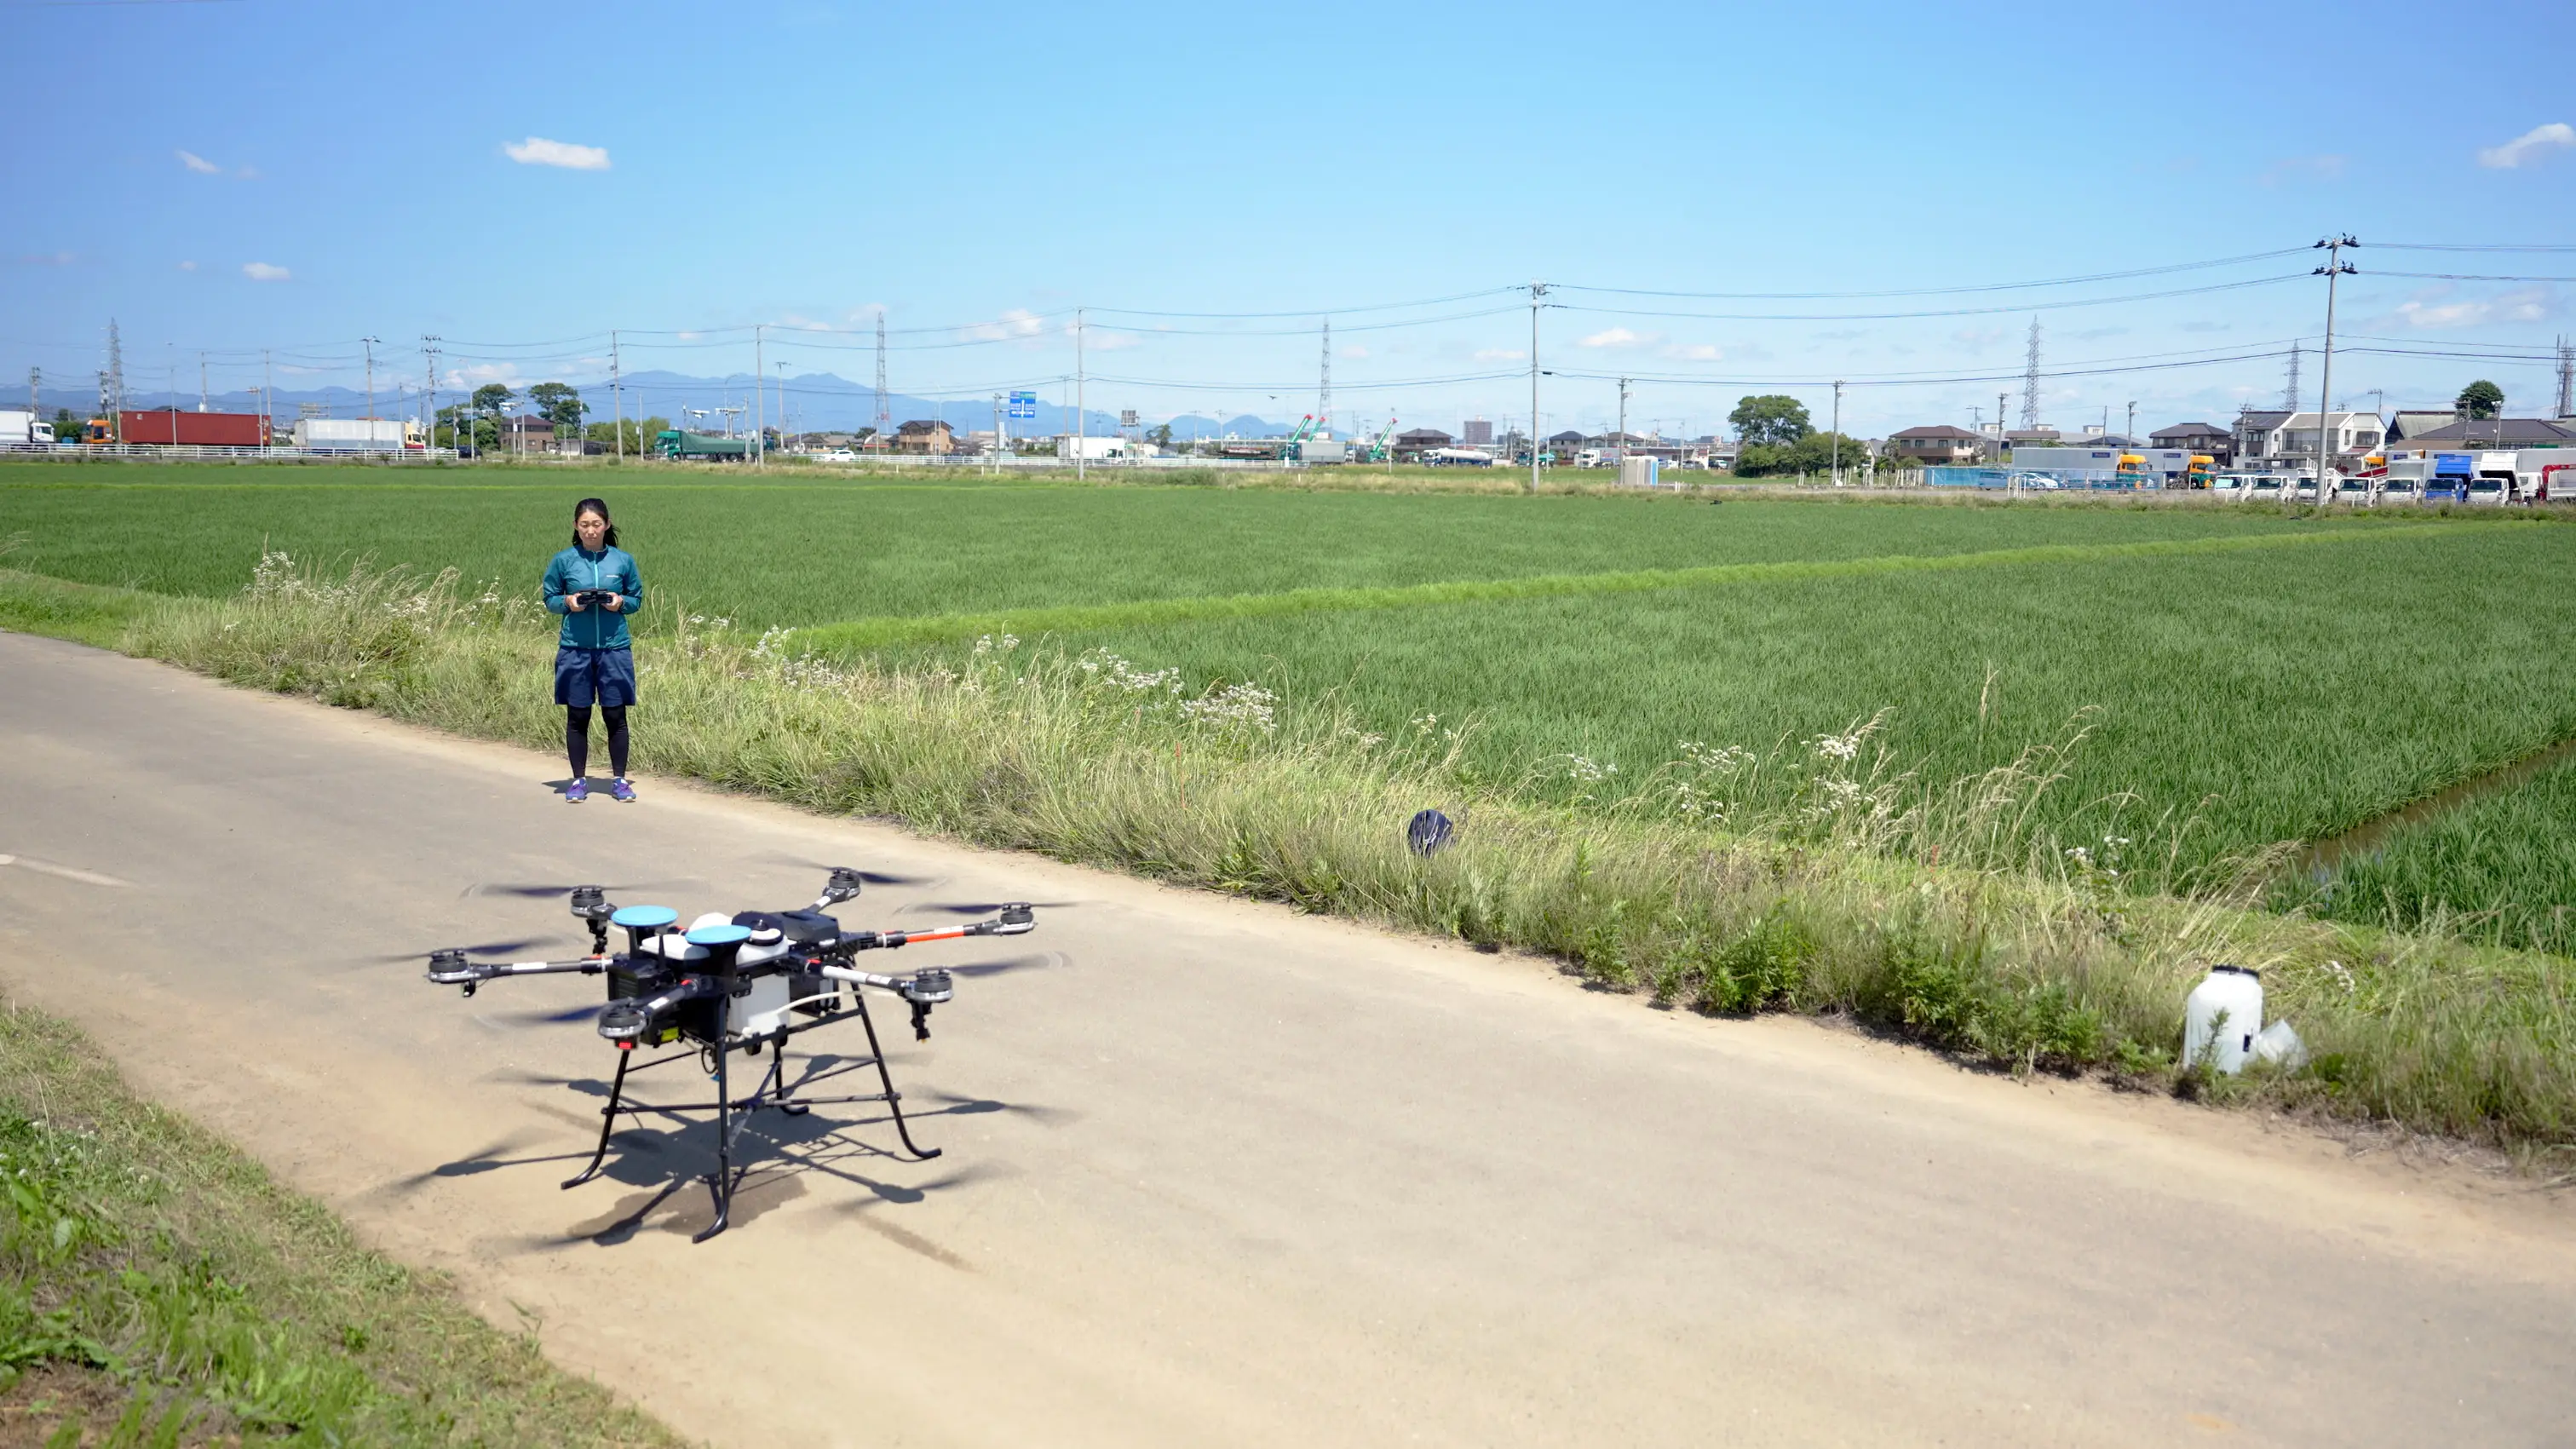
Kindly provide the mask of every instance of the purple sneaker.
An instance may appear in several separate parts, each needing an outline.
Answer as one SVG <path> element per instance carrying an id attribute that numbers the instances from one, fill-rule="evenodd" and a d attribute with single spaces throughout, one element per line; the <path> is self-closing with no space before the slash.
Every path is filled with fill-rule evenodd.
<path id="1" fill-rule="evenodd" d="M 586 800 L 588 792 L 585 779 L 575 779 L 565 789 L 563 793 L 567 803 L 581 803 Z"/>
<path id="2" fill-rule="evenodd" d="M 613 780 L 611 794 L 617 802 L 632 803 L 638 797 L 630 783 L 623 776 Z"/>

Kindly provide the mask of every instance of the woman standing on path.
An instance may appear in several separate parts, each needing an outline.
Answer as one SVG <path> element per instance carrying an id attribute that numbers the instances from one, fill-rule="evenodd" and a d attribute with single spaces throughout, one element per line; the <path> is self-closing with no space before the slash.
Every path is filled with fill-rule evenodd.
<path id="1" fill-rule="evenodd" d="M 585 801 L 590 718 L 595 703 L 604 716 L 613 775 L 612 796 L 623 803 L 636 799 L 626 775 L 629 740 L 626 711 L 635 699 L 635 676 L 626 616 L 641 606 L 642 584 L 633 558 L 617 546 L 618 534 L 603 500 L 586 497 L 575 506 L 573 546 L 558 553 L 546 568 L 542 588 L 546 609 L 564 616 L 555 668 L 555 701 L 566 708 L 566 742 L 572 778 L 563 793 L 569 804 Z"/>

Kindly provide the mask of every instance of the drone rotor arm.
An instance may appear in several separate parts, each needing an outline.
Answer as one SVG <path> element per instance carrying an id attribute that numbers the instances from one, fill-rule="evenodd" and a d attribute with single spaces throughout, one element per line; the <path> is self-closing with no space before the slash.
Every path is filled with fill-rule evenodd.
<path id="1" fill-rule="evenodd" d="M 560 974 L 598 974 L 607 969 L 608 957 L 595 956 L 563 961 L 536 961 L 509 963 L 468 961 L 462 951 L 444 951 L 432 954 L 426 977 L 434 984 L 470 986 L 508 977 Z"/>

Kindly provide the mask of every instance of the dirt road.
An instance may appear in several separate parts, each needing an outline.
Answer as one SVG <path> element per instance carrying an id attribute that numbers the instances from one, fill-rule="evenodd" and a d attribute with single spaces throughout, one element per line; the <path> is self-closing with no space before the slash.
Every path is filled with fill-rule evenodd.
<path id="1" fill-rule="evenodd" d="M 2557 1197 L 2367 1157 L 2301 1133 L 2081 1086 L 2013 1083 L 1800 1022 L 1711 1022 L 1583 992 L 1545 967 L 647 781 L 643 804 L 566 806 L 547 788 L 560 762 L 221 687 L 152 664 L 0 634 L 0 972 L 16 995 L 89 1024 L 143 1088 L 225 1132 L 399 1256 L 449 1269 L 498 1322 L 538 1318 L 548 1350 L 723 1445 L 2565 1442 L 2576 1437 L 2576 1215 Z M 934 878 L 841 909 L 849 924 L 922 921 L 921 900 L 1082 900 L 1003 949 L 920 948 L 904 965 L 1026 959 L 1023 969 L 965 979 L 930 1043 L 892 1051 L 937 1162 L 907 1165 L 872 1112 L 758 1121 L 766 1161 L 731 1233 L 701 1248 L 705 1131 L 623 1133 L 610 1177 L 566 1193 L 614 1057 L 587 1022 L 531 1025 L 518 1014 L 595 999 L 595 979 L 501 984 L 467 1001 L 376 955 L 530 933 L 577 940 L 561 904 L 467 894 L 482 881 L 673 882 L 616 896 L 697 911 L 809 900 L 818 878 L 782 854 Z"/>

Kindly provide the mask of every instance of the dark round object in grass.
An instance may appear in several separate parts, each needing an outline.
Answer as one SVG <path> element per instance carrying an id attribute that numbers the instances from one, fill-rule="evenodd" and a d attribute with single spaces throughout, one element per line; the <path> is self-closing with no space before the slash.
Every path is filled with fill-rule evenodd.
<path id="1" fill-rule="evenodd" d="M 1419 856 L 1428 857 L 1446 846 L 1452 838 L 1453 828 L 1451 820 L 1439 809 L 1424 809 L 1411 818 L 1406 833 L 1408 847 Z"/>

